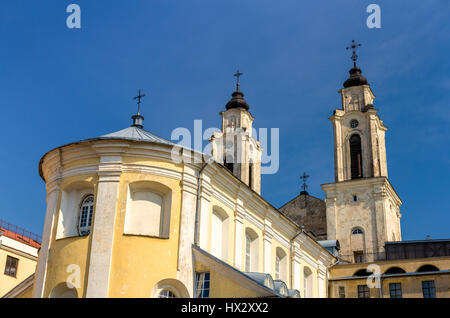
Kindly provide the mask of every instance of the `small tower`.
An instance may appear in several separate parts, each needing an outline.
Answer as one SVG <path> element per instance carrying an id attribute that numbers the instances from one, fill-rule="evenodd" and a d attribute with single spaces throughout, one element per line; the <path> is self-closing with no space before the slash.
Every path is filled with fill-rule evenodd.
<path id="1" fill-rule="evenodd" d="M 366 78 L 362 76 L 362 72 L 356 63 L 357 59 L 356 48 L 361 45 L 354 42 L 347 49 L 353 49 L 353 67 L 350 71 L 350 77 L 345 81 L 340 91 L 343 108 L 335 110 L 333 115 L 329 118 L 333 125 L 334 139 L 335 183 L 323 185 L 322 187 L 326 193 L 327 215 L 327 235 L 329 240 L 340 240 L 341 254 L 346 260 L 354 262 L 366 262 L 384 258 L 384 243 L 388 241 L 400 241 L 401 237 L 399 208 L 401 201 L 388 179 L 386 155 L 385 134 L 387 130 L 374 107 L 373 102 L 375 97 Z"/>
<path id="2" fill-rule="evenodd" d="M 234 76 L 237 78 L 236 92 L 233 92 L 231 100 L 225 106 L 226 110 L 220 113 L 222 117 L 222 131 L 214 133 L 210 140 L 212 151 L 212 155 L 216 161 L 222 163 L 228 170 L 245 183 L 254 191 L 260 194 L 261 182 L 261 154 L 262 150 L 259 142 L 253 136 L 252 124 L 254 119 L 249 110 L 250 107 L 245 100 L 243 92 L 240 91 L 240 86 L 239 79 L 243 74 L 238 71 Z"/>

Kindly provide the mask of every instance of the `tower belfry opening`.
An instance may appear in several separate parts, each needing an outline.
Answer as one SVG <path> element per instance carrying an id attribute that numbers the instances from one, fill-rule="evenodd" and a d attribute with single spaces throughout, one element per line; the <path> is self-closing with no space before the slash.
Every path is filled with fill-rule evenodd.
<path id="1" fill-rule="evenodd" d="M 363 177 L 362 164 L 362 155 L 361 138 L 359 134 L 355 134 L 351 136 L 349 141 L 350 145 L 351 168 L 351 179 L 355 179 Z"/>

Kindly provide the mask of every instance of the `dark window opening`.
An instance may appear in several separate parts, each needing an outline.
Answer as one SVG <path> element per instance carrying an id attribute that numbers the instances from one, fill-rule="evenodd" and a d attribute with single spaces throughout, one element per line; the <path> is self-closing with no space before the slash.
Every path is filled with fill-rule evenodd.
<path id="1" fill-rule="evenodd" d="M 339 298 L 345 298 L 345 287 L 343 286 L 339 286 Z"/>
<path id="2" fill-rule="evenodd" d="M 392 267 L 388 269 L 384 274 L 399 274 L 406 273 L 406 271 L 399 267 Z"/>
<path id="3" fill-rule="evenodd" d="M 402 298 L 402 294 L 401 283 L 391 283 L 389 284 L 390 298 Z"/>
<path id="4" fill-rule="evenodd" d="M 350 146 L 351 168 L 351 178 L 353 179 L 360 178 L 363 176 L 362 167 L 362 156 L 361 139 L 359 135 L 355 134 L 350 137 Z"/>
<path id="5" fill-rule="evenodd" d="M 9 256 L 7 256 L 6 264 L 4 274 L 12 277 L 16 277 L 19 259 Z"/>
<path id="6" fill-rule="evenodd" d="M 369 289 L 367 285 L 358 285 L 358 298 L 370 298 L 370 293 Z"/>
<path id="7" fill-rule="evenodd" d="M 435 284 L 434 281 L 423 281 L 422 283 L 423 297 L 426 298 L 436 298 Z"/>
<path id="8" fill-rule="evenodd" d="M 354 259 L 355 263 L 363 263 L 364 261 L 364 256 L 363 252 L 359 252 L 361 251 L 357 252 L 354 252 Z"/>
<path id="9" fill-rule="evenodd" d="M 251 163 L 249 163 L 249 187 L 252 188 L 253 174 L 253 164 Z"/>
<path id="10" fill-rule="evenodd" d="M 366 269 L 361 269 L 357 271 L 353 274 L 353 276 L 358 277 L 366 277 L 372 275 L 372 273 L 367 271 Z"/>
<path id="11" fill-rule="evenodd" d="M 424 265 L 420 267 L 417 271 L 418 272 L 428 272 L 439 271 L 439 268 L 435 267 L 437 266 L 431 265 Z"/>
<path id="12" fill-rule="evenodd" d="M 234 173 L 234 163 L 233 163 L 234 161 L 232 157 L 228 157 L 224 159 L 224 166 L 232 173 Z"/>
<path id="13" fill-rule="evenodd" d="M 210 275 L 209 271 L 204 273 L 196 273 L 195 281 L 196 287 L 196 297 L 199 298 L 209 298 L 210 292 Z"/>

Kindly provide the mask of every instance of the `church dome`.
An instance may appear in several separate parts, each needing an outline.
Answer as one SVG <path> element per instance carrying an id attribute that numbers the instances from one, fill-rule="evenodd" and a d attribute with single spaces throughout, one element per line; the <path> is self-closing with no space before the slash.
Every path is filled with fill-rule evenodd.
<path id="1" fill-rule="evenodd" d="M 226 108 L 227 110 L 237 108 L 243 108 L 248 111 L 250 107 L 247 103 L 244 98 L 244 94 L 241 91 L 237 90 L 232 94 L 232 99 L 226 104 Z"/>
<path id="2" fill-rule="evenodd" d="M 360 74 L 362 73 L 361 69 L 355 66 L 349 71 L 350 77 L 343 83 L 344 88 L 363 85 L 369 85 L 367 79 Z"/>

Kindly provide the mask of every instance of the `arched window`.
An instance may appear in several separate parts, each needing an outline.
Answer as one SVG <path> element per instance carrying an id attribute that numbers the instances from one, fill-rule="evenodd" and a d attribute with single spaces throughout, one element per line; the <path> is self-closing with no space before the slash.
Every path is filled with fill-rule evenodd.
<path id="1" fill-rule="evenodd" d="M 134 235 L 164 238 L 168 238 L 170 231 L 171 189 L 164 185 L 155 182 L 145 181 L 130 183 L 127 198 L 127 202 L 124 226 L 124 234 L 129 235 Z"/>
<path id="2" fill-rule="evenodd" d="M 359 124 L 360 123 L 356 120 L 355 119 L 351 120 L 350 124 L 351 128 L 357 128 Z"/>
<path id="3" fill-rule="evenodd" d="M 313 287 L 312 272 L 308 267 L 304 267 L 304 298 L 312 298 L 313 296 Z"/>
<path id="4" fill-rule="evenodd" d="M 359 228 L 357 228 L 353 230 L 352 233 L 353 235 L 358 234 L 364 234 L 363 230 Z"/>
<path id="5" fill-rule="evenodd" d="M 353 134 L 350 138 L 349 142 L 350 144 L 350 148 L 351 170 L 351 178 L 353 179 L 360 178 L 363 176 L 362 165 L 362 156 L 361 137 L 357 134 Z"/>
<path id="6" fill-rule="evenodd" d="M 276 252 L 275 273 L 275 279 L 277 280 L 281 280 L 285 281 L 286 279 L 286 271 L 287 259 L 286 254 L 282 248 L 278 247 L 277 246 Z"/>
<path id="7" fill-rule="evenodd" d="M 406 273 L 406 271 L 399 267 L 391 267 L 387 270 L 386 270 L 384 274 L 397 274 Z"/>
<path id="8" fill-rule="evenodd" d="M 245 271 L 248 272 L 257 272 L 258 270 L 258 235 L 252 230 L 248 228 L 247 230 L 246 228 L 245 243 Z"/>
<path id="9" fill-rule="evenodd" d="M 228 256 L 228 242 L 229 220 L 228 216 L 225 212 L 218 209 L 214 209 L 212 215 L 212 220 L 211 243 L 211 254 L 222 260 L 226 261 Z"/>
<path id="10" fill-rule="evenodd" d="M 158 297 L 159 298 L 177 298 L 177 296 L 170 290 L 166 290 L 168 289 L 161 291 Z"/>
<path id="11" fill-rule="evenodd" d="M 357 271 L 353 274 L 353 276 L 364 277 L 369 276 L 373 273 L 367 271 L 366 269 L 361 269 Z"/>
<path id="12" fill-rule="evenodd" d="M 88 195 L 90 196 L 85 197 L 81 205 L 80 209 L 79 222 L 78 226 L 79 234 L 83 236 L 85 235 L 89 235 L 91 227 L 93 215 L 94 203 L 94 196 L 92 195 Z"/>
<path id="13" fill-rule="evenodd" d="M 424 265 L 420 267 L 417 271 L 418 272 L 428 272 L 439 271 L 439 267 L 438 269 L 437 267 L 433 265 L 427 264 L 428 265 Z"/>

